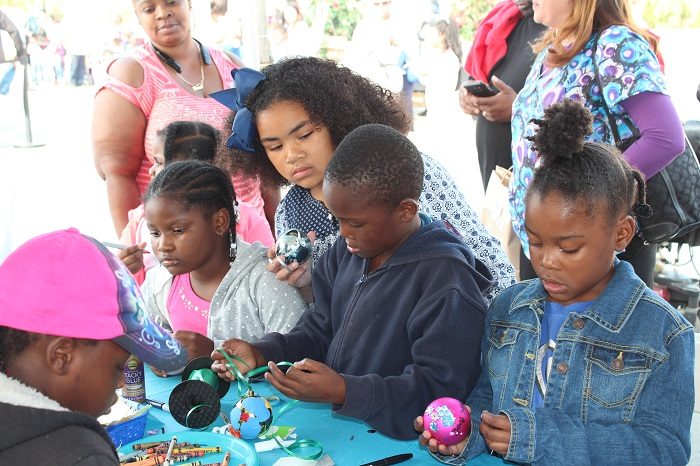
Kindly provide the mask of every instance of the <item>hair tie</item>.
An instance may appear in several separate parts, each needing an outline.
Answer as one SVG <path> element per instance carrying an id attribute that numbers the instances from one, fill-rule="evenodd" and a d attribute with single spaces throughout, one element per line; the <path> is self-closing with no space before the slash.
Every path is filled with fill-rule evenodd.
<path id="1" fill-rule="evenodd" d="M 255 152 L 254 144 L 259 139 L 257 129 L 253 121 L 253 116 L 249 109 L 245 106 L 245 102 L 250 93 L 255 89 L 260 82 L 266 80 L 265 75 L 258 71 L 250 68 L 243 68 L 230 71 L 236 87 L 209 94 L 210 96 L 222 104 L 235 111 L 231 135 L 227 141 L 227 147 L 253 153 Z"/>
<path id="2" fill-rule="evenodd" d="M 633 211 L 634 215 L 639 219 L 649 218 L 653 215 L 653 210 L 651 206 L 645 203 L 640 203 L 635 205 Z"/>
<path id="3" fill-rule="evenodd" d="M 239 204 L 237 200 L 234 200 L 233 205 L 234 220 L 237 225 L 240 221 L 240 209 Z"/>

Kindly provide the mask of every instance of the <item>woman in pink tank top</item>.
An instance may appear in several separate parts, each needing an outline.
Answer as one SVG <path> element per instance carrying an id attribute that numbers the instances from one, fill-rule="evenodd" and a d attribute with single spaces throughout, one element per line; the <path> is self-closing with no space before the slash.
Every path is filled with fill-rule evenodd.
<path id="1" fill-rule="evenodd" d="M 151 41 L 134 51 L 133 56 L 117 59 L 109 65 L 107 81 L 98 89 L 95 101 L 92 130 L 93 153 L 98 174 L 106 181 L 109 205 L 115 229 L 120 234 L 128 221 L 127 212 L 138 206 L 150 178 L 148 171 L 153 162 L 153 144 L 157 131 L 176 119 L 203 121 L 221 130 L 225 125 L 229 110 L 208 96 L 212 93 L 232 86 L 231 71 L 243 66 L 238 58 L 221 51 L 205 47 L 191 36 L 189 0 L 152 0 L 145 2 L 133 0 L 136 15 Z M 264 189 L 264 200 L 258 179 L 236 176 L 232 179 L 238 197 L 252 206 L 271 221 L 280 197 L 278 190 Z"/>

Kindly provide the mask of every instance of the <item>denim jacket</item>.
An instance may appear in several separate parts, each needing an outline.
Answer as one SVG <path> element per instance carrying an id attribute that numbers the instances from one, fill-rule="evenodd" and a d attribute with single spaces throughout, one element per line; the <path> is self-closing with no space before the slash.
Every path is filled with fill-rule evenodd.
<path id="1" fill-rule="evenodd" d="M 512 285 L 496 298 L 487 313 L 482 349 L 482 374 L 467 401 L 473 412 L 470 438 L 462 454 L 455 458 L 439 457 L 445 463 L 462 464 L 486 450 L 485 441 L 479 433 L 480 413 L 484 410 L 507 415 L 511 423 L 511 438 L 505 460 L 521 463 L 595 465 L 611 464 L 620 465 L 686 465 L 690 454 L 690 428 L 694 399 L 694 329 L 680 313 L 644 285 L 627 262 L 616 261 L 614 275 L 604 291 L 583 314 L 570 313 L 558 333 L 543 407 L 532 409 L 541 318 L 547 296 L 539 279 Z"/>

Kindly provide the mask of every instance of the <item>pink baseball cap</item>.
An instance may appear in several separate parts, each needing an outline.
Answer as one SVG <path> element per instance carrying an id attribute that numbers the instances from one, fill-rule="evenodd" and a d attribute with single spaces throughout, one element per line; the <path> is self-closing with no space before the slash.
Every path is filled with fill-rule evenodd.
<path id="1" fill-rule="evenodd" d="M 110 340 L 147 363 L 161 370 L 172 371 L 183 368 L 187 361 L 187 352 L 172 335 L 150 319 L 145 312 L 145 304 L 136 283 L 122 262 L 95 239 L 81 234 L 75 228 L 45 234 L 29 240 L 12 253 L 0 266 L 0 326 L 36 333 L 94 340 Z"/>

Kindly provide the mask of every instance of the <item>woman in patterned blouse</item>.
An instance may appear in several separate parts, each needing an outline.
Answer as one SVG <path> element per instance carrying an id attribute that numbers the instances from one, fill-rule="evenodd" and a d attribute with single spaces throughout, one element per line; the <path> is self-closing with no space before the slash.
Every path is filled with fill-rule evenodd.
<path id="1" fill-rule="evenodd" d="M 408 131 L 410 122 L 391 93 L 332 61 L 310 57 L 286 59 L 265 68 L 258 84 L 244 100 L 258 134 L 248 151 L 234 150 L 230 152 L 233 166 L 249 175 L 259 175 L 262 182 L 280 185 L 293 184 L 279 205 L 275 217 L 276 236 L 292 228 L 315 233 L 314 259 L 323 253 L 339 236 L 339 224 L 323 203 L 322 186 L 323 174 L 336 146 L 350 131 L 365 124 L 376 123 L 388 125 L 404 133 Z M 421 210 L 432 217 L 447 222 L 462 236 L 477 258 L 486 264 L 495 279 L 494 285 L 483 296 L 489 303 L 497 293 L 515 282 L 513 269 L 498 241 L 485 228 L 445 169 L 429 156 L 423 154 L 425 169 L 424 187 L 421 196 Z M 308 264 L 292 264 L 291 271 L 281 268 L 275 260 L 269 267 L 281 279 L 301 287 L 309 283 Z"/>
<path id="2" fill-rule="evenodd" d="M 533 47 L 538 54 L 524 86 L 514 101 L 512 123 L 512 148 L 513 176 L 510 188 L 511 215 L 514 227 L 523 245 L 520 272 L 522 279 L 535 277 L 529 259 L 529 243 L 524 223 L 525 213 L 524 197 L 538 159 L 528 139 L 534 134 L 533 119 L 541 119 L 547 107 L 568 98 L 582 102 L 593 114 L 593 134 L 588 137 L 594 141 L 615 143 L 603 99 L 617 124 L 620 137 L 624 141 L 637 130 L 640 136 L 624 153 L 626 160 L 650 179 L 684 150 L 683 127 L 669 96 L 663 72 L 657 57 L 657 39 L 652 34 L 636 26 L 631 19 L 628 0 L 543 0 L 534 4 L 534 21 L 550 29 Z M 656 244 L 645 245 L 642 239 L 636 236 L 619 258 L 631 263 L 642 280 L 652 287 Z"/>

